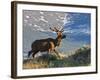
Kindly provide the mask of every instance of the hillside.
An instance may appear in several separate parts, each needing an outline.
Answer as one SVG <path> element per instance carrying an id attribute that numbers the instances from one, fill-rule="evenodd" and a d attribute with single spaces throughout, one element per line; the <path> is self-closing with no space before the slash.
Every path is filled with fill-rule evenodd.
<path id="1" fill-rule="evenodd" d="M 37 57 L 33 59 L 24 60 L 23 63 L 23 69 L 31 69 L 34 68 L 34 69 L 38 68 L 36 69 L 41 68 L 49 68 L 64 67 L 69 67 L 84 66 L 89 66 L 91 61 L 90 60 L 90 47 L 83 47 L 81 48 L 76 50 L 74 54 L 70 55 L 71 56 L 65 55 L 60 53 L 60 58 L 59 58 L 54 54 L 44 54 L 41 56 Z"/>
<path id="2" fill-rule="evenodd" d="M 79 49 L 75 52 L 75 54 L 70 56 L 66 59 L 69 63 L 68 67 L 69 66 L 86 66 L 90 65 L 91 61 L 90 57 L 91 59 L 90 55 L 92 54 L 90 54 L 91 50 L 89 47 L 83 47 Z"/>

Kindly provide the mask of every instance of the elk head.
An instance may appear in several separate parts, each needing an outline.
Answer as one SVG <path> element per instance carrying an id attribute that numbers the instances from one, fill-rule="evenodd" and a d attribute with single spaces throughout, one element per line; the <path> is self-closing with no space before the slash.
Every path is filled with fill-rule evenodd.
<path id="1" fill-rule="evenodd" d="M 64 32 L 63 28 L 60 30 L 55 27 L 53 28 L 50 27 L 50 31 L 51 30 L 57 33 L 56 43 L 58 47 L 59 46 L 62 39 L 65 38 L 65 35 L 63 35 L 63 30 Z"/>

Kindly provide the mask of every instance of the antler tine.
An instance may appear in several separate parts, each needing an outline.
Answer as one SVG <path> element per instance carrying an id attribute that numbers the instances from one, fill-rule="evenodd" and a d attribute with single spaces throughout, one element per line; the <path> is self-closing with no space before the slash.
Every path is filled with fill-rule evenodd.
<path id="1" fill-rule="evenodd" d="M 62 28 L 61 31 L 62 32 L 65 30 Z"/>
<path id="2" fill-rule="evenodd" d="M 57 33 L 59 31 L 55 26 L 54 28 Z"/>
<path id="3" fill-rule="evenodd" d="M 55 30 L 50 27 L 51 30 L 54 31 L 55 31 Z"/>

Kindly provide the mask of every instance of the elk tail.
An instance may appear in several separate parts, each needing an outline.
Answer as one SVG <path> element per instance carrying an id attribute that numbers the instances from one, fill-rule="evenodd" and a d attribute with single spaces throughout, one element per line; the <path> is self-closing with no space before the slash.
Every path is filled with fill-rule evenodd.
<path id="1" fill-rule="evenodd" d="M 32 52 L 32 50 L 28 52 L 28 56 L 29 58 Z"/>

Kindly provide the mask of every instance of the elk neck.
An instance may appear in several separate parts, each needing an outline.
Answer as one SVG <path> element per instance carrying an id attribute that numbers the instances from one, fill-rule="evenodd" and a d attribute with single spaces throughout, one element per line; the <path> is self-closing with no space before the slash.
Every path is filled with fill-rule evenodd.
<path id="1" fill-rule="evenodd" d="M 61 36 L 57 36 L 57 38 L 55 40 L 55 45 L 58 46 L 60 45 L 62 37 L 61 39 Z"/>

